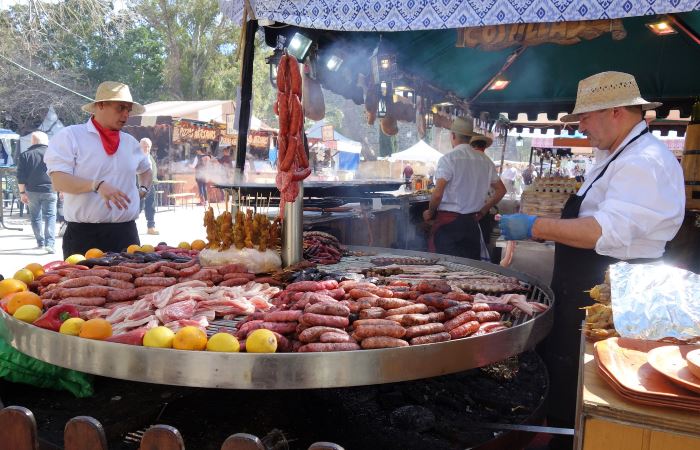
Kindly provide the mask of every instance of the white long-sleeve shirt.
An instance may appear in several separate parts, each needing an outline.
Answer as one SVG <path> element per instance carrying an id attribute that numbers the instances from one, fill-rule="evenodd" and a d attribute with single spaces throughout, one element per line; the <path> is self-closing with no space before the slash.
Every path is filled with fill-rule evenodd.
<path id="1" fill-rule="evenodd" d="M 110 211 L 99 194 L 92 192 L 77 194 L 64 193 L 64 217 L 68 222 L 91 223 L 118 223 L 131 221 L 138 218 L 140 209 L 138 189 L 135 176 L 151 169 L 149 158 L 142 151 L 137 140 L 127 133 L 120 132 L 120 142 L 117 151 L 112 155 L 108 155 L 105 151 L 98 132 L 90 119 L 84 124 L 73 125 L 63 129 L 52 138 L 44 157 L 48 173 L 61 172 L 95 182 L 104 180 L 125 193 L 131 201 L 126 209 L 120 210 L 113 205 Z"/>
<path id="2" fill-rule="evenodd" d="M 594 217 L 602 228 L 602 234 L 595 245 L 595 251 L 599 254 L 625 260 L 639 258 L 657 258 L 663 255 L 667 241 L 673 239 L 683 222 L 685 205 L 685 189 L 682 168 L 670 150 L 658 139 L 648 132 L 628 146 L 610 165 L 604 175 L 594 183 L 582 203 L 579 217 Z M 613 156 L 609 154 L 607 158 L 600 158 L 586 176 L 586 180 L 577 194 L 582 195 Z M 644 130 L 647 125 L 641 120 L 621 143 L 620 148 Z"/>

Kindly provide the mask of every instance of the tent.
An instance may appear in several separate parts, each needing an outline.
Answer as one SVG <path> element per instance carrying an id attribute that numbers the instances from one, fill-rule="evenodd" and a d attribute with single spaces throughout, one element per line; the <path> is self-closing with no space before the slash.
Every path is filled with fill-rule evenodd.
<path id="1" fill-rule="evenodd" d="M 333 149 L 337 150 L 336 161 L 336 167 L 340 170 L 346 170 L 355 171 L 359 166 L 360 157 L 362 146 L 360 143 L 349 138 L 334 130 L 333 141 Z M 311 142 L 315 142 L 330 148 L 330 145 L 326 142 L 322 141 L 322 130 L 324 126 L 328 125 L 324 119 L 313 124 L 306 132 L 307 139 Z"/>
<path id="2" fill-rule="evenodd" d="M 407 149 L 391 155 L 388 160 L 393 162 L 398 161 L 416 161 L 428 163 L 436 163 L 444 155 L 432 147 L 424 141 L 420 140 L 415 144 Z"/>

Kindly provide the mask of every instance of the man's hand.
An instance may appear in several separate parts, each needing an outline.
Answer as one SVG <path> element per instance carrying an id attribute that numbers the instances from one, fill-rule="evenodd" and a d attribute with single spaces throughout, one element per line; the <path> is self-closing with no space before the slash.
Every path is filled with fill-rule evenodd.
<path id="1" fill-rule="evenodd" d="M 499 225 L 502 234 L 506 240 L 524 240 L 532 237 L 532 228 L 537 216 L 522 214 L 513 214 L 509 215 L 502 215 Z"/>
<path id="2" fill-rule="evenodd" d="M 423 218 L 425 222 L 427 222 L 431 221 L 434 217 L 435 213 L 429 209 L 426 209 L 423 213 Z"/>
<path id="3" fill-rule="evenodd" d="M 127 195 L 112 185 L 104 181 L 100 186 L 98 190 L 98 194 L 103 198 L 108 209 L 112 209 L 110 202 L 120 210 L 126 209 L 130 201 Z"/>
<path id="4" fill-rule="evenodd" d="M 29 203 L 28 194 L 27 196 L 26 192 L 20 194 L 20 201 L 24 204 L 28 205 Z"/>

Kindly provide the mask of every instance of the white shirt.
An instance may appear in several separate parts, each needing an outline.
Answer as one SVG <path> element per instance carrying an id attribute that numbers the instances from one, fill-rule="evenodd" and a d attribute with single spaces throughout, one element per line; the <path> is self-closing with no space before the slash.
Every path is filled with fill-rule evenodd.
<path id="1" fill-rule="evenodd" d="M 685 189 L 682 168 L 666 145 L 650 133 L 646 133 L 631 144 L 612 162 L 603 176 L 595 182 L 583 201 L 578 217 L 594 217 L 603 229 L 595 247 L 596 253 L 622 259 L 657 258 L 663 255 L 667 241 L 673 239 L 683 222 L 685 203 Z M 582 195 L 612 157 L 609 152 L 606 158 L 598 152 L 596 164 L 586 174 L 586 180 L 577 194 Z M 620 149 L 648 126 L 643 120 L 634 127 L 618 148 Z"/>
<path id="2" fill-rule="evenodd" d="M 442 199 L 438 209 L 442 211 L 449 211 L 464 214 L 477 212 L 484 206 L 488 191 L 492 183 L 499 179 L 493 162 L 485 153 L 474 150 L 467 144 L 461 144 L 454 147 L 453 151 L 443 156 L 439 159 L 435 177 L 445 179 L 447 183 Z"/>
<path id="3" fill-rule="evenodd" d="M 510 167 L 503 172 L 501 176 L 503 180 L 512 181 L 516 179 L 517 175 L 517 171 L 514 167 Z"/>
<path id="4" fill-rule="evenodd" d="M 109 155 L 105 152 L 99 135 L 90 118 L 85 124 L 68 126 L 60 131 L 51 139 L 44 158 L 49 174 L 53 172 L 62 172 L 95 182 L 106 181 L 125 193 L 131 201 L 126 209 L 120 210 L 113 205 L 109 210 L 99 194 L 93 192 L 77 194 L 64 193 L 64 217 L 68 222 L 91 223 L 119 223 L 135 220 L 139 215 L 140 210 L 138 188 L 134 178 L 136 174 L 141 174 L 151 169 L 148 156 L 144 154 L 135 138 L 128 134 L 120 131 L 120 144 L 115 154 Z"/>

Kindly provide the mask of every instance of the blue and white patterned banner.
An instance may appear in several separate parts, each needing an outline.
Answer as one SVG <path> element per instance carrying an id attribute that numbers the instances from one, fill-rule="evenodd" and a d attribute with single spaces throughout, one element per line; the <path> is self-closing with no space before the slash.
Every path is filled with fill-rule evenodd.
<path id="1" fill-rule="evenodd" d="M 363 0 L 249 0 L 258 19 L 265 19 L 310 28 L 350 31 L 397 31 L 454 28 L 515 23 L 529 23 L 609 19 L 700 10 L 700 0 Z M 235 20 L 241 20 L 244 0 L 220 0 L 220 7 L 223 13 Z"/>

